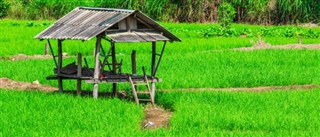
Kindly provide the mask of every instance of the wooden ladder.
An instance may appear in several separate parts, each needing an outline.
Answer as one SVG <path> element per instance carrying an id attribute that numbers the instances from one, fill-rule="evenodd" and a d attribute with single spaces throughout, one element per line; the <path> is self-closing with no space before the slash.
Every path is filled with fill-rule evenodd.
<path id="1" fill-rule="evenodd" d="M 144 67 L 142 67 L 142 68 L 144 75 L 144 81 L 142 82 L 135 82 L 133 81 L 131 76 L 129 74 L 129 80 L 131 84 L 132 89 L 134 98 L 135 98 L 135 101 L 138 105 L 140 101 L 151 102 L 152 105 L 154 105 L 154 98 L 151 90 L 149 84 L 148 79 L 146 75 Z M 148 91 L 137 91 L 137 86 L 146 86 L 147 90 Z M 137 96 L 141 94 L 147 95 L 151 98 L 144 98 L 142 99 Z"/>

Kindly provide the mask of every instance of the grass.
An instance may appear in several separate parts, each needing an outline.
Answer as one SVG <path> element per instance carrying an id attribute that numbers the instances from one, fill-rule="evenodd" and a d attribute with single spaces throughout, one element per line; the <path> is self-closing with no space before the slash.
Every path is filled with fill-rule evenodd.
<path id="1" fill-rule="evenodd" d="M 161 24 L 167 28 L 184 41 L 181 43 L 168 44 L 173 46 L 169 47 L 165 54 L 172 52 L 177 53 L 181 53 L 199 51 L 217 49 L 227 49 L 241 47 L 248 47 L 252 45 L 258 39 L 254 37 L 243 38 L 239 37 L 229 37 L 231 38 L 220 37 L 204 38 L 201 33 L 206 30 L 213 26 L 218 26 L 218 24 L 187 24 L 163 23 Z M 39 40 L 33 39 L 36 35 L 53 23 L 53 21 L 22 21 L 10 20 L 6 19 L 4 20 L 0 20 L 0 36 L 0 56 L 7 56 L 14 55 L 22 53 L 27 55 L 42 54 L 44 53 L 44 46 L 46 41 L 39 42 Z M 72 55 L 76 55 L 78 51 L 83 53 L 85 55 L 92 55 L 95 41 L 93 40 L 85 42 L 78 41 L 71 40 L 62 42 L 64 43 L 63 51 L 68 53 Z M 297 43 L 298 39 L 297 38 L 265 37 L 264 40 L 268 43 L 275 45 L 291 43 Z M 262 28 L 261 26 L 253 25 L 234 24 L 233 27 L 237 29 L 241 30 L 245 28 L 254 30 L 255 31 Z M 142 43 L 134 44 L 134 46 L 140 49 L 144 52 L 150 50 L 151 48 L 144 45 L 152 45 L 147 43 L 141 44 Z M 319 37 L 312 39 L 303 39 L 303 43 L 308 44 L 320 43 Z M 128 44 L 119 44 L 126 48 L 132 47 L 132 43 Z M 314 31 L 319 32 L 320 30 L 319 28 L 313 28 Z M 56 41 L 52 41 L 52 45 L 57 45 Z M 109 43 L 104 42 L 103 45 L 109 45 Z M 188 46 L 185 46 L 185 43 L 188 43 Z M 124 50 L 127 52 L 132 50 Z"/>
<path id="2" fill-rule="evenodd" d="M 319 51 L 315 50 L 270 50 L 248 51 L 227 51 L 199 52 L 180 54 L 165 54 L 157 75 L 163 79 L 162 83 L 157 84 L 158 89 L 196 88 L 213 88 L 236 87 L 276 86 L 287 85 L 320 84 L 319 60 L 320 60 Z M 57 81 L 45 81 L 45 77 L 53 74 L 54 62 L 50 59 L 45 60 L 8 61 L 0 61 L 0 65 L 1 69 L 0 76 L 11 78 L 15 80 L 31 82 L 37 80 L 44 84 L 49 84 L 53 86 L 57 86 Z M 138 52 L 138 73 L 142 75 L 141 67 L 149 65 L 150 61 L 148 55 Z M 123 67 L 123 73 L 131 73 L 130 63 L 125 63 Z M 65 89 L 74 89 L 75 82 L 66 81 Z M 124 62 L 130 62 L 130 54 L 125 54 L 121 57 Z M 130 89 L 130 84 L 121 84 L 119 89 L 124 90 Z M 64 60 L 66 64 L 76 60 L 77 58 L 73 57 Z M 84 84 L 84 89 L 92 89 L 92 84 Z M 103 84 L 102 89 L 110 89 L 108 84 Z M 89 63 L 93 68 L 93 59 L 88 57 Z M 18 69 L 5 69 L 7 68 L 20 68 Z M 148 66 L 147 69 L 150 70 Z"/>
<path id="3" fill-rule="evenodd" d="M 141 107 L 134 104 L 125 102 L 118 99 L 106 99 L 94 100 L 90 98 L 85 98 L 68 95 L 45 93 L 12 92 L 10 91 L 0 90 L 0 104 L 1 108 L 0 113 L 1 128 L 0 133 L 1 136 L 93 136 L 97 135 L 102 136 L 115 136 L 120 135 L 124 136 L 133 134 L 140 129 L 139 123 L 143 117 L 143 112 Z"/>
<path id="4" fill-rule="evenodd" d="M 319 89 L 315 90 L 293 91 L 277 91 L 265 93 L 255 93 L 241 92 L 237 93 L 227 92 L 183 92 L 163 93 L 157 97 L 159 102 L 166 106 L 173 106 L 172 108 L 175 112 L 171 120 L 171 131 L 174 131 L 175 135 L 208 136 L 214 135 L 215 136 L 227 135 L 246 136 L 317 136 L 319 129 L 319 110 L 318 103 Z"/>
<path id="5" fill-rule="evenodd" d="M 118 99 L 101 99 L 97 100 L 62 94 L 34 92 L 17 92 L 0 90 L 0 114 L 1 126 L 0 135 L 5 136 L 318 136 L 320 124 L 319 119 L 320 108 L 318 107 L 319 101 L 319 89 L 316 90 L 286 91 L 279 91 L 255 93 L 249 92 L 239 92 L 235 93 L 231 92 L 169 92 L 157 94 L 157 103 L 173 110 L 174 114 L 170 121 L 170 129 L 160 129 L 152 131 L 147 130 L 143 131 L 140 130 L 140 122 L 143 118 L 142 107 L 134 105 L 132 102 L 122 101 Z"/>

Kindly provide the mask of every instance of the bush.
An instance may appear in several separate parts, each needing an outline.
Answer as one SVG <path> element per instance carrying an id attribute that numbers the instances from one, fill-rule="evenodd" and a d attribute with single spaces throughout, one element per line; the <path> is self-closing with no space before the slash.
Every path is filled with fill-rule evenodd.
<path id="1" fill-rule="evenodd" d="M 4 0 L 0 0 L 0 18 L 3 18 L 7 16 L 8 10 L 10 5 L 5 1 Z"/>
<path id="2" fill-rule="evenodd" d="M 222 27 L 227 29 L 230 28 L 231 24 L 232 23 L 234 18 L 235 18 L 236 12 L 232 5 L 229 3 L 225 2 L 221 4 L 218 9 L 219 21 L 220 22 Z"/>

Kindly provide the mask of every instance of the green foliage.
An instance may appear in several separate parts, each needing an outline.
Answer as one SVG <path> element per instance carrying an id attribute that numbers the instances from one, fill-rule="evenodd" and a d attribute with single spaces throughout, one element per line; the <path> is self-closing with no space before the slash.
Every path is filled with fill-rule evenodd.
<path id="1" fill-rule="evenodd" d="M 222 28 L 226 29 L 230 29 L 231 23 L 232 23 L 235 16 L 236 12 L 232 5 L 230 3 L 224 2 L 219 6 L 218 11 L 219 17 L 219 21 L 221 24 Z"/>
<path id="2" fill-rule="evenodd" d="M 293 92 L 289 90 L 257 93 L 247 92 L 172 92 L 164 93 L 158 92 L 156 100 L 157 104 L 164 105 L 174 110 L 173 115 L 170 119 L 170 129 L 142 130 L 140 124 L 144 116 L 142 107 L 136 105 L 132 102 L 122 101 L 118 99 L 109 99 L 103 98 L 95 99 L 62 94 L 52 93 L 19 92 L 8 90 L 0 90 L 0 129 L 0 135 L 3 136 L 147 136 L 157 136 L 161 137 L 166 136 L 319 136 L 320 124 L 320 120 L 319 115 L 320 111 L 319 104 L 319 89 L 313 90 L 302 90 Z"/>
<path id="3" fill-rule="evenodd" d="M 140 106 L 136 106 L 133 102 L 129 103 L 118 99 L 101 99 L 97 100 L 87 97 L 78 97 L 70 95 L 66 95 L 51 93 L 43 93 L 17 92 L 2 90 L 0 90 L 0 122 L 1 120 L 0 129 L 0 135 L 5 136 L 126 136 L 136 134 L 141 134 L 139 124 L 143 117 L 143 111 Z"/>
<path id="4" fill-rule="evenodd" d="M 162 24 L 183 40 L 183 42 L 168 44 L 157 74 L 165 81 L 158 84 L 159 88 L 166 89 L 170 88 L 207 87 L 248 87 L 270 85 L 282 85 L 320 83 L 319 71 L 316 66 L 319 65 L 319 51 L 315 50 L 275 50 L 270 51 L 266 50 L 250 52 L 234 51 L 229 49 L 251 46 L 257 40 L 256 36 L 260 34 L 265 42 L 275 45 L 293 43 L 298 41 L 296 32 L 300 31 L 303 32 L 303 43 L 320 43 L 320 39 L 311 37 L 319 34 L 319 29 L 315 28 L 314 29 L 298 28 L 291 26 L 282 26 L 268 27 L 248 25 L 233 24 L 231 33 L 226 33 L 219 29 L 219 24 L 185 24 L 164 23 Z M 33 37 L 51 24 L 53 22 L 43 21 L 24 21 L 2 20 L 0 23 L 1 28 L 0 31 L 0 56 L 4 57 L 23 53 L 28 55 L 43 54 L 46 41 L 33 40 Z M 9 61 L 0 61 L 0 77 L 8 77 L 15 80 L 32 82 L 38 80 L 42 83 L 57 86 L 56 81 L 47 81 L 45 77 L 53 74 L 54 63 L 52 59 L 45 60 Z M 117 59 L 123 59 L 122 73 L 131 73 L 130 56 L 132 50 L 137 50 L 137 68 L 145 66 L 148 73 L 150 64 L 151 53 L 150 43 L 117 43 Z M 76 56 L 78 52 L 82 53 L 88 59 L 89 67 L 93 67 L 93 60 L 92 53 L 95 43 L 94 39 L 86 42 L 67 40 L 63 42 L 63 51 L 72 56 Z M 215 37 L 211 36 L 204 38 L 201 30 L 217 29 L 219 37 Z M 66 89 L 74 89 L 75 83 L 66 80 Z M 63 61 L 64 66 L 76 60 L 75 57 L 71 57 Z M 130 89 L 129 84 L 121 84 L 120 89 L 123 90 Z M 57 40 L 51 40 L 55 53 L 57 50 Z M 102 44 L 106 50 L 110 46 L 109 42 L 103 40 Z M 104 84 L 100 87 L 106 91 L 111 88 L 109 84 Z M 90 84 L 83 84 L 85 88 L 90 90 L 93 86 Z M 141 69 L 138 69 L 138 74 L 142 74 Z M 240 35 L 246 35 L 246 37 L 237 37 Z M 4 69 L 6 68 L 21 68 L 19 69 Z M 158 51 L 160 51 L 161 46 L 158 46 Z M 194 65 L 195 61 L 199 65 Z M 162 45 L 161 41 L 158 45 Z"/>
<path id="5" fill-rule="evenodd" d="M 156 103 L 174 111 L 170 121 L 170 129 L 146 130 L 140 130 L 141 122 L 144 116 L 142 106 L 137 106 L 132 102 L 122 101 L 118 99 L 112 99 L 100 98 L 96 100 L 89 97 L 83 97 L 53 93 L 18 92 L 10 90 L 0 90 L 0 136 L 319 136 L 320 124 L 319 89 L 303 90 L 292 92 L 292 90 L 254 93 L 250 92 L 202 92 L 198 91 L 182 92 L 157 92 L 156 99 Z M 310 39 L 303 39 L 303 43 L 320 43 L 319 37 L 311 38 L 319 35 L 320 28 L 309 29 L 289 26 L 264 27 L 258 26 L 233 24 L 234 32 L 229 35 L 247 34 L 246 38 L 234 37 L 224 37 L 225 32 L 220 33 L 221 37 L 213 37 L 203 38 L 202 34 L 203 30 L 219 28 L 219 24 L 184 24 L 162 23 L 181 38 L 184 42 L 168 44 L 157 74 L 164 81 L 156 84 L 158 91 L 165 89 L 192 88 L 254 87 L 259 86 L 278 86 L 302 84 L 320 84 L 320 50 L 267 50 L 245 51 L 229 50 L 234 48 L 247 47 L 252 45 L 251 41 L 255 41 L 254 35 L 261 34 L 266 42 L 273 44 L 285 44 L 297 42 L 296 36 L 301 35 Z M 31 82 L 37 80 L 46 85 L 57 86 L 57 82 L 45 80 L 46 76 L 53 74 L 54 63 L 51 59 L 10 61 L 7 56 L 22 53 L 30 55 L 43 53 L 45 41 L 32 40 L 34 36 L 53 22 L 46 21 L 24 21 L 0 20 L 0 77 L 7 77 L 15 80 Z M 150 43 L 135 43 L 123 44 L 118 43 L 116 47 L 117 59 L 123 59 L 123 73 L 131 72 L 130 55 L 133 49 L 137 51 L 138 68 L 150 65 L 151 53 Z M 76 60 L 75 55 L 80 52 L 87 57 L 90 67 L 93 67 L 92 50 L 95 44 L 94 40 L 85 42 L 66 40 L 63 44 L 63 51 L 68 53 L 71 57 L 63 59 L 63 66 Z M 74 90 L 76 85 L 75 81 L 64 81 L 65 90 Z M 109 91 L 112 84 L 99 84 L 100 92 Z M 130 84 L 119 84 L 119 90 L 125 90 L 130 88 Z M 92 90 L 92 84 L 83 84 L 83 90 Z M 55 52 L 57 50 L 56 41 L 51 40 Z M 102 46 L 109 47 L 108 42 L 103 41 Z M 142 74 L 140 69 L 137 74 Z M 161 51 L 159 45 L 157 51 Z"/>
<path id="6" fill-rule="evenodd" d="M 6 17 L 7 15 L 8 10 L 10 6 L 11 5 L 4 0 L 0 0 L 0 19 Z"/>
<path id="7" fill-rule="evenodd" d="M 237 93 L 231 92 L 201 92 L 197 91 L 193 92 L 182 92 L 160 93 L 157 95 L 158 103 L 163 104 L 172 104 L 171 107 L 174 111 L 174 114 L 170 122 L 171 136 L 319 136 L 320 117 L 319 119 L 320 108 L 318 106 L 319 89 L 315 90 L 303 90 L 294 92 L 288 91 L 277 91 L 261 93 L 255 93 L 241 92 Z"/>
<path id="8" fill-rule="evenodd" d="M 174 0 L 175 1 L 165 0 L 158 1 L 150 0 L 77 0 L 79 1 L 60 0 L 12 0 L 8 1 L 11 5 L 8 14 L 10 18 L 21 19 L 58 19 L 74 8 L 79 6 L 100 7 L 113 8 L 136 9 L 142 11 L 154 19 L 163 21 L 184 22 L 217 22 L 221 12 L 236 11 L 236 17 L 234 21 L 246 23 L 267 24 L 280 24 L 303 23 L 311 22 L 315 23 L 319 22 L 320 14 L 320 1 L 310 0 L 182 0 L 180 1 Z M 232 5 L 225 7 L 225 3 L 229 3 Z M 217 10 L 222 8 L 228 11 Z"/>
<path id="9" fill-rule="evenodd" d="M 249 28 L 237 28 L 237 27 L 226 29 L 213 26 L 215 27 L 211 27 L 206 30 L 202 30 L 202 34 L 204 38 L 221 36 L 224 37 L 239 37 L 240 35 L 244 35 L 247 37 L 258 37 L 259 35 L 265 37 L 284 37 L 289 38 L 302 36 L 304 38 L 319 38 L 320 36 L 320 31 L 318 31 L 314 29 L 310 29 L 299 27 L 285 26 L 287 27 L 262 27 L 253 29 Z"/>

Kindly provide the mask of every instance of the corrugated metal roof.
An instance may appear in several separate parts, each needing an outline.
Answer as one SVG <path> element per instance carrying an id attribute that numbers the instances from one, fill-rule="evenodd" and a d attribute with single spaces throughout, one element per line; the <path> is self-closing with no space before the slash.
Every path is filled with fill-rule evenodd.
<path id="1" fill-rule="evenodd" d="M 161 34 L 157 32 L 145 32 L 133 31 L 131 32 L 112 32 L 107 34 L 108 38 L 109 37 L 116 42 L 142 42 L 159 41 L 166 41 L 171 40 Z"/>
<path id="2" fill-rule="evenodd" d="M 117 23 L 133 14 L 149 25 L 153 27 L 157 32 L 120 32 L 106 33 L 110 38 L 117 42 L 124 42 L 147 41 L 160 41 L 158 40 L 182 41 L 173 34 L 157 23 L 139 11 L 134 10 L 116 9 L 102 8 L 98 8 L 78 7 L 67 14 L 58 20 L 52 25 L 48 28 L 40 33 L 34 38 L 41 39 L 67 39 L 84 40 L 88 40 L 100 34 L 105 31 L 109 28 Z"/>

